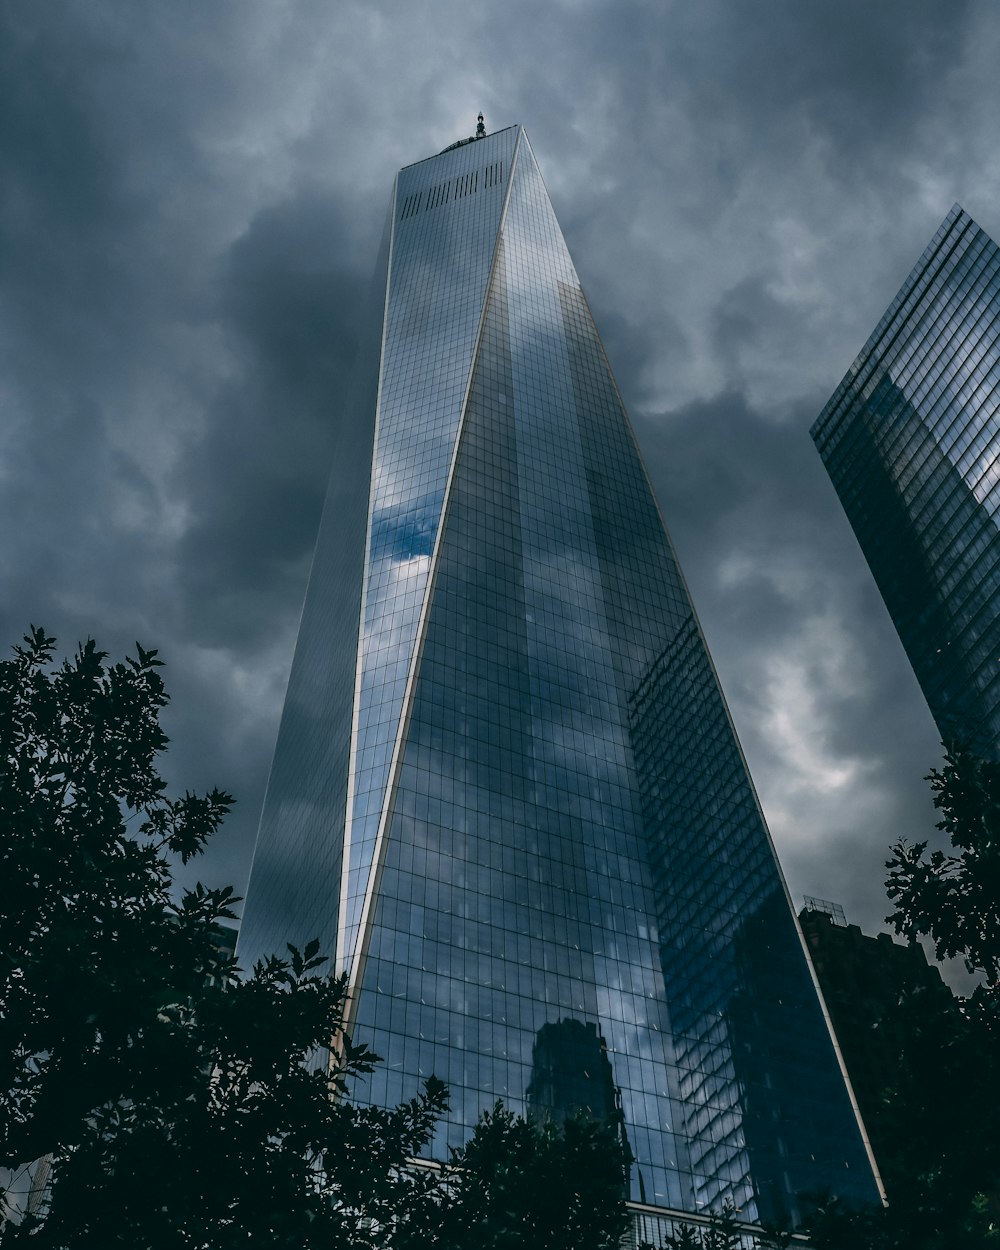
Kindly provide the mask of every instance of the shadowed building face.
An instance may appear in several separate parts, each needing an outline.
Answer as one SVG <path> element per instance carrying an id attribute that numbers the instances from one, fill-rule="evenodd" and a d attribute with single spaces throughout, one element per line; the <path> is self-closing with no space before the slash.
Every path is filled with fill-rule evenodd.
<path id="1" fill-rule="evenodd" d="M 1000 249 L 958 205 L 953 208 L 810 431 L 862 548 L 943 739 L 965 742 L 986 758 L 1000 759 L 1000 534 L 995 520 L 1000 500 Z"/>
<path id="2" fill-rule="evenodd" d="M 749 1220 L 795 1211 L 797 1193 L 832 1188 L 853 1199 L 876 1200 L 876 1186 L 740 748 L 585 299 L 524 131 L 517 127 L 459 145 L 398 174 L 360 384 L 321 529 L 246 903 L 240 958 L 320 935 L 352 982 L 350 1031 L 385 1059 L 360 1097 L 385 1105 L 412 1096 L 433 1072 L 451 1087 L 451 1111 L 432 1144 L 438 1158 L 466 1139 L 479 1114 L 499 1097 L 515 1110 L 561 1115 L 583 1105 L 613 1121 L 632 1151 L 631 1196 L 660 1207 L 697 1213 L 731 1198 Z"/>

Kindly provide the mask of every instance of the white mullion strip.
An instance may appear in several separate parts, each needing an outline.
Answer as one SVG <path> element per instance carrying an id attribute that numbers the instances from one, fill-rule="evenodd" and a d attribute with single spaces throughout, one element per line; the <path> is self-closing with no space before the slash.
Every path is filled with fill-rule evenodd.
<path id="1" fill-rule="evenodd" d="M 375 497 L 375 465 L 379 447 L 379 432 L 389 296 L 392 277 L 393 252 L 396 228 L 396 206 L 398 187 L 398 174 L 394 181 L 389 212 L 390 232 L 385 284 L 372 455 L 372 465 L 364 553 L 364 564 L 360 608 L 346 806 L 340 887 L 335 967 L 338 973 L 346 972 L 346 925 L 351 845 L 357 770 L 356 763 L 365 638 L 366 612 L 371 563 L 370 556 L 371 527 Z"/>
<path id="2" fill-rule="evenodd" d="M 478 328 L 464 393 L 457 432 L 446 482 L 445 491 L 412 655 L 410 663 L 390 769 L 355 946 L 355 952 L 350 975 L 344 1023 L 346 1029 L 352 1022 L 356 999 L 367 955 L 372 907 L 382 873 L 384 848 L 389 814 L 392 808 L 409 721 L 416 678 L 424 643 L 428 616 L 438 569 L 440 549 L 448 514 L 458 455 L 465 423 L 471 386 L 480 350 L 494 277 L 500 254 L 500 247 L 523 133 L 520 129 L 511 161 Z"/>

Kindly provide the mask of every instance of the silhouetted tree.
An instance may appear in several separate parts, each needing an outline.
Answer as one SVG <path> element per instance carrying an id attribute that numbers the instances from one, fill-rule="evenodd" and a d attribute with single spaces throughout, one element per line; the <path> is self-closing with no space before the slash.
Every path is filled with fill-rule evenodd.
<path id="1" fill-rule="evenodd" d="M 675 1232 L 667 1237 L 663 1244 L 663 1250 L 740 1250 L 752 1243 L 756 1250 L 785 1250 L 793 1242 L 792 1234 L 773 1228 L 762 1229 L 755 1227 L 750 1231 L 740 1219 L 739 1214 L 731 1202 L 726 1202 L 720 1211 L 710 1212 L 705 1223 L 681 1223 Z M 639 1250 L 655 1250 L 647 1243 L 643 1243 Z"/>
<path id="2" fill-rule="evenodd" d="M 158 718 L 167 701 L 156 653 L 137 646 L 137 657 L 115 665 L 90 641 L 70 661 L 54 664 L 54 639 L 35 628 L 0 668 L 0 1162 L 12 1184 L 0 1196 L 0 1243 L 46 1250 L 234 1250 L 245 1247 L 339 1250 L 481 1250 L 513 1246 L 546 1250 L 610 1250 L 625 1227 L 623 1150 L 613 1128 L 574 1119 L 560 1129 L 523 1120 L 496 1106 L 447 1169 L 412 1166 L 448 1103 L 445 1088 L 432 1077 L 419 1097 L 392 1110 L 353 1106 L 349 1081 L 370 1071 L 377 1059 L 342 1035 L 345 981 L 325 973 L 316 943 L 260 963 L 244 980 L 218 941 L 218 922 L 232 918 L 232 889 L 174 891 L 173 864 L 198 854 L 233 803 L 225 792 L 169 798 L 155 762 L 167 743 Z M 34 1181 L 29 1209 L 13 1195 Z"/>
<path id="3" fill-rule="evenodd" d="M 3 1243 L 47 1248 L 296 1246 L 387 1246 L 387 1230 L 405 1227 L 431 1199 L 432 1181 L 407 1169 L 405 1161 L 422 1147 L 447 1099 L 440 1082 L 429 1082 L 424 1096 L 393 1111 L 354 1108 L 343 1096 L 349 1079 L 371 1069 L 373 1057 L 345 1040 L 330 1064 L 305 1063 L 339 1031 L 344 1001 L 344 982 L 323 974 L 316 945 L 264 962 L 244 981 L 217 942 L 216 923 L 231 916 L 231 889 L 172 892 L 172 856 L 186 861 L 199 852 L 232 804 L 226 793 L 168 798 L 155 761 L 167 743 L 158 718 L 167 701 L 155 652 L 137 647 L 137 658 L 110 667 L 92 641 L 59 667 L 52 664 L 54 640 L 35 628 L 0 670 L 0 1160 L 15 1178 L 30 1163 L 52 1170 L 42 1209 L 4 1226 Z"/>
<path id="4" fill-rule="evenodd" d="M 931 1160 L 926 1188 L 945 1218 L 961 1219 L 1000 1246 L 1000 1129 L 983 1108 L 1000 1106 L 1000 763 L 980 759 L 961 747 L 946 748 L 944 767 L 929 774 L 936 809 L 942 814 L 937 828 L 947 834 L 955 853 L 926 852 L 926 843 L 894 846 L 885 888 L 896 909 L 888 919 L 899 933 L 910 938 L 929 936 L 939 958 L 958 956 L 984 980 L 968 998 L 924 1003 L 918 994 L 899 1006 L 909 1026 L 897 1084 L 887 1095 L 886 1121 L 892 1130 L 897 1156 L 886 1161 L 891 1170 L 913 1174 L 919 1159 Z M 925 1228 L 932 1214 L 926 1209 L 921 1215 Z"/>
<path id="5" fill-rule="evenodd" d="M 435 1245 L 457 1250 L 617 1250 L 629 1222 L 624 1203 L 623 1146 L 613 1127 L 579 1115 L 559 1125 L 549 1119 L 535 1120 L 514 1115 L 497 1102 L 492 1112 L 484 1112 L 469 1141 L 453 1155 L 445 1196 L 440 1206 Z M 426 1244 L 417 1237 L 412 1243 L 414 1250 Z M 410 1250 L 411 1242 L 404 1240 L 399 1243 Z"/>
<path id="6" fill-rule="evenodd" d="M 892 848 L 886 890 L 896 909 L 888 918 L 898 933 L 914 938 L 926 935 L 933 940 L 938 958 L 962 956 L 970 972 L 981 972 L 988 994 L 1000 990 L 1000 763 L 979 759 L 963 748 L 947 747 L 944 767 L 929 774 L 935 807 L 943 814 L 936 827 L 949 835 L 955 854 L 936 851 L 928 855 L 926 841 L 911 845 L 901 840 Z"/>
<path id="7" fill-rule="evenodd" d="M 957 999 L 916 990 L 901 1000 L 891 1016 L 892 1034 L 901 1039 L 895 1077 L 878 1114 L 882 1149 L 880 1160 L 890 1200 L 886 1211 L 853 1212 L 834 1201 L 820 1201 L 809 1230 L 817 1250 L 985 1250 L 1000 1247 L 1000 1132 L 995 1125 L 1000 1098 L 1000 764 L 978 759 L 962 748 L 947 748 L 943 767 L 929 775 L 941 830 L 949 835 L 955 853 L 927 852 L 927 843 L 898 842 L 891 850 L 886 888 L 895 909 L 887 919 L 901 935 L 932 938 L 938 958 L 960 956 L 986 979 L 968 998 Z"/>

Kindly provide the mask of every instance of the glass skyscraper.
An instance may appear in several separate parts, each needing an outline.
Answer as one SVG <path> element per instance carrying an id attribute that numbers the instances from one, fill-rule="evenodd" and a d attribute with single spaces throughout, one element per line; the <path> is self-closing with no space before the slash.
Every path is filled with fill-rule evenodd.
<path id="1" fill-rule="evenodd" d="M 361 1097 L 383 1105 L 411 1096 L 432 1073 L 448 1082 L 452 1107 L 432 1146 L 438 1158 L 467 1138 L 480 1113 L 500 1097 L 514 1111 L 561 1118 L 582 1108 L 613 1123 L 633 1154 L 629 1196 L 648 1207 L 699 1214 L 731 1198 L 748 1221 L 796 1212 L 798 1193 L 830 1188 L 856 1200 L 878 1200 L 870 1161 L 746 766 L 611 372 L 524 130 L 513 126 L 402 169 L 395 183 L 375 289 L 358 389 L 350 399 L 312 570 L 250 881 L 239 948 L 241 962 L 317 935 L 351 978 L 350 1033 L 384 1058 Z"/>
<path id="2" fill-rule="evenodd" d="M 1000 759 L 1000 534 L 996 518 L 1000 500 L 1000 249 L 957 204 L 950 212 L 810 431 L 859 541 L 943 738 L 967 743 L 986 758 Z"/>

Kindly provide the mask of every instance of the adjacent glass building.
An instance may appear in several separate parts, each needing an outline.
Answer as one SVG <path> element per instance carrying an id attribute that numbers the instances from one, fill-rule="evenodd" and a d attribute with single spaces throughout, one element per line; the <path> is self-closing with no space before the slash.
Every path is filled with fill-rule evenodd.
<path id="1" fill-rule="evenodd" d="M 996 518 L 1000 502 L 1000 249 L 957 204 L 951 210 L 813 427 L 812 434 L 862 548 L 943 738 L 965 742 L 986 758 L 1000 759 L 1000 538 Z"/>
<path id="2" fill-rule="evenodd" d="M 451 1087 L 451 1112 L 432 1145 L 439 1158 L 467 1137 L 480 1113 L 500 1097 L 514 1111 L 562 1117 L 582 1108 L 613 1123 L 631 1150 L 630 1198 L 654 1209 L 701 1213 L 731 1198 L 749 1221 L 796 1212 L 799 1192 L 831 1188 L 859 1201 L 878 1199 L 872 1167 L 745 763 L 611 372 L 525 133 L 515 126 L 402 169 L 395 182 L 357 393 L 349 402 L 312 572 L 251 875 L 239 948 L 242 962 L 317 935 L 351 977 L 350 1031 L 385 1059 L 359 1097 L 394 1105 L 434 1073 Z"/>

